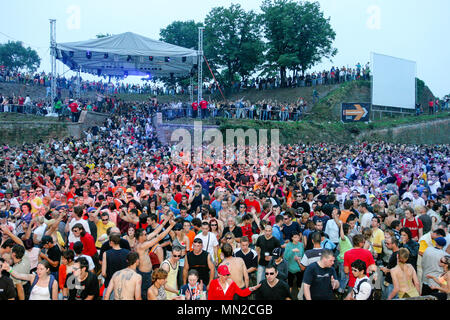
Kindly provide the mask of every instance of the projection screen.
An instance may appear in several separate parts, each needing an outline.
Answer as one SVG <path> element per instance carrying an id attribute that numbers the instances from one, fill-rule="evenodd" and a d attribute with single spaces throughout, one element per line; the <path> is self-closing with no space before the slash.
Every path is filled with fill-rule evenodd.
<path id="1" fill-rule="evenodd" d="M 371 53 L 373 83 L 372 84 L 372 104 L 378 106 L 395 107 L 409 109 L 415 109 L 416 85 L 415 81 L 416 75 L 416 62 L 380 54 Z"/>

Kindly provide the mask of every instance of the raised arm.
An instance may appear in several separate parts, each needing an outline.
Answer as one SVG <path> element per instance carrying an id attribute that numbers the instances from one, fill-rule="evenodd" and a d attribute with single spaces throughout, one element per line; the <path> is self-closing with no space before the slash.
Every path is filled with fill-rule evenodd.
<path id="1" fill-rule="evenodd" d="M 3 233 L 10 237 L 14 242 L 22 246 L 24 246 L 23 241 L 12 233 L 7 226 L 3 225 L 0 228 L 2 232 Z"/>

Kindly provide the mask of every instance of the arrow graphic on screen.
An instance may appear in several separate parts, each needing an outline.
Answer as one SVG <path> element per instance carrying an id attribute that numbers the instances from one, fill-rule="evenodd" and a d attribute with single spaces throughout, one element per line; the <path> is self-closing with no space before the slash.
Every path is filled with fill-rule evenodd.
<path id="1" fill-rule="evenodd" d="M 344 115 L 349 116 L 355 116 L 354 121 L 359 121 L 359 120 L 367 115 L 367 109 L 358 104 L 355 104 L 356 109 L 354 110 L 344 110 Z"/>

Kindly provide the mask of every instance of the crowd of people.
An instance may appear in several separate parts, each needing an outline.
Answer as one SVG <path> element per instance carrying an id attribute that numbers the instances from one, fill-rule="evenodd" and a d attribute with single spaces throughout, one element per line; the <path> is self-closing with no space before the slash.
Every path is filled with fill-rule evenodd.
<path id="1" fill-rule="evenodd" d="M 412 298 L 424 295 L 446 300 L 450 291 L 449 257 L 450 189 L 449 150 L 447 145 L 424 146 L 381 143 L 344 145 L 326 144 L 280 145 L 280 165 L 277 170 L 270 170 L 271 163 L 259 164 L 174 162 L 174 148 L 158 141 L 149 109 L 143 104 L 121 108 L 107 119 L 104 125 L 90 128 L 83 139 L 50 140 L 16 146 L 3 145 L 0 151 L 0 270 L 0 299 L 37 300 L 219 300 L 242 299 L 271 300 L 299 299 L 310 300 L 346 299 L 352 300 Z"/>
<path id="2" fill-rule="evenodd" d="M 190 106 L 186 103 L 180 101 L 167 104 L 160 105 L 159 109 L 162 113 L 165 120 L 171 120 L 177 118 L 213 118 L 220 117 L 230 119 L 247 119 L 283 121 L 299 121 L 306 114 L 310 111 L 310 106 L 305 98 L 301 97 L 295 102 L 290 103 L 285 101 L 281 102 L 274 100 L 261 100 L 253 102 L 243 99 L 217 101 L 215 100 L 209 102 L 203 100 L 198 103 L 195 100 Z M 319 94 L 315 89 L 312 99 L 314 102 L 318 100 Z"/>
<path id="3" fill-rule="evenodd" d="M 183 85 L 179 84 L 175 86 L 160 84 L 154 82 L 144 81 L 139 84 L 127 83 L 123 80 L 109 79 L 94 81 L 80 79 L 80 94 L 84 95 L 90 92 L 94 92 L 105 95 L 115 95 L 124 93 L 147 94 L 159 96 L 164 95 L 189 94 L 190 90 L 189 85 Z M 334 66 L 327 70 L 320 72 L 293 73 L 287 77 L 285 86 L 290 88 L 337 84 L 349 81 L 362 80 L 370 80 L 370 71 L 368 62 L 364 67 L 358 62 L 354 68 L 344 66 L 340 68 Z M 29 85 L 41 86 L 47 88 L 46 96 L 51 96 L 50 89 L 51 75 L 44 72 L 26 72 L 14 71 L 4 68 L 0 70 L 0 81 Z M 279 76 L 271 77 L 266 77 L 256 76 L 244 80 L 231 83 L 229 89 L 233 92 L 240 92 L 252 88 L 260 90 L 269 90 L 283 87 Z M 57 93 L 58 97 L 62 97 L 62 89 L 69 90 L 69 98 L 73 98 L 76 96 L 77 84 L 77 76 L 67 77 L 63 75 L 59 75 L 56 79 Z M 202 89 L 207 94 L 212 94 L 219 93 L 219 88 L 215 82 L 204 83 Z M 224 91 L 225 89 L 222 85 L 220 90 Z M 193 92 L 196 94 L 197 87 Z"/>

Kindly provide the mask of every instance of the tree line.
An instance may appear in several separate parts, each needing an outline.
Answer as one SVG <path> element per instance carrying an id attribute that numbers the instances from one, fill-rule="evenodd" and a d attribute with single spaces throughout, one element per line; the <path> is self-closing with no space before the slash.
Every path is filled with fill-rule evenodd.
<path id="1" fill-rule="evenodd" d="M 220 83 L 227 87 L 236 81 L 244 81 L 252 76 L 256 72 L 261 71 L 261 76 L 280 76 L 281 85 L 285 87 L 288 70 L 303 73 L 324 59 L 330 59 L 337 54 L 337 49 L 332 46 L 336 35 L 330 24 L 330 18 L 325 17 L 318 2 L 283 0 L 264 0 L 261 5 L 261 14 L 252 11 L 246 11 L 238 4 L 233 4 L 228 7 L 215 7 L 206 15 L 204 22 L 186 21 L 175 21 L 166 27 L 160 30 L 160 40 L 169 43 L 188 48 L 198 49 L 198 27 L 204 27 L 204 55 Z M 211 78 L 210 74 L 205 65 L 204 77 Z"/>

